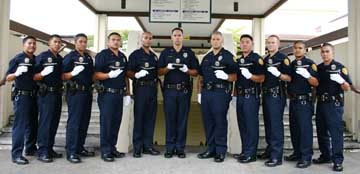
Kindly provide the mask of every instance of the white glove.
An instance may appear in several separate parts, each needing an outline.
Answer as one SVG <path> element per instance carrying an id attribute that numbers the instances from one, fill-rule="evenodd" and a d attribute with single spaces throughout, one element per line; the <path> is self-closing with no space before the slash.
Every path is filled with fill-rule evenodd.
<path id="1" fill-rule="evenodd" d="M 48 75 L 54 71 L 54 66 L 47 66 L 40 72 L 41 76 L 43 76 L 44 77 Z"/>
<path id="2" fill-rule="evenodd" d="M 282 74 L 281 73 L 276 67 L 268 67 L 267 70 L 268 71 L 273 75 L 276 77 L 278 77 Z"/>
<path id="3" fill-rule="evenodd" d="M 128 106 L 131 102 L 131 97 L 127 95 L 128 96 L 124 96 L 123 100 L 123 104 L 126 106 Z"/>
<path id="4" fill-rule="evenodd" d="M 338 83 L 339 84 L 343 84 L 345 81 L 341 76 L 340 74 L 331 74 L 330 77 L 330 79 Z"/>
<path id="5" fill-rule="evenodd" d="M 239 68 L 241 69 L 241 73 L 246 79 L 250 79 L 252 77 L 252 73 L 250 73 L 250 71 L 246 68 Z"/>
<path id="6" fill-rule="evenodd" d="M 109 78 L 115 78 L 119 76 L 123 71 L 124 70 L 118 69 L 116 70 L 111 70 L 108 74 Z"/>
<path id="7" fill-rule="evenodd" d="M 26 66 L 19 66 L 14 74 L 16 77 L 17 77 L 28 71 L 28 67 Z"/>
<path id="8" fill-rule="evenodd" d="M 231 101 L 231 105 L 235 108 L 236 108 L 237 98 L 236 96 L 233 96 Z"/>
<path id="9" fill-rule="evenodd" d="M 144 77 L 149 74 L 149 72 L 145 70 L 140 70 L 139 72 L 135 73 L 135 78 L 138 79 Z"/>
<path id="10" fill-rule="evenodd" d="M 201 103 L 201 96 L 200 92 L 197 96 L 197 100 L 200 105 Z"/>
<path id="11" fill-rule="evenodd" d="M 189 70 L 186 64 L 184 64 L 183 67 L 182 66 L 179 70 L 185 73 Z"/>
<path id="12" fill-rule="evenodd" d="M 172 70 L 176 68 L 174 66 L 173 68 L 173 63 L 169 63 L 167 66 L 167 69 Z"/>
<path id="13" fill-rule="evenodd" d="M 227 80 L 228 78 L 228 74 L 227 74 L 222 70 L 216 70 L 215 73 L 216 78 L 224 80 Z"/>
<path id="14" fill-rule="evenodd" d="M 71 73 L 72 76 L 76 76 L 77 75 L 85 69 L 85 67 L 81 65 L 77 65 L 79 66 L 75 66 Z"/>
<path id="15" fill-rule="evenodd" d="M 297 68 L 296 71 L 296 73 L 307 79 L 309 79 L 311 76 L 309 72 L 308 73 L 307 69 L 303 68 Z"/>

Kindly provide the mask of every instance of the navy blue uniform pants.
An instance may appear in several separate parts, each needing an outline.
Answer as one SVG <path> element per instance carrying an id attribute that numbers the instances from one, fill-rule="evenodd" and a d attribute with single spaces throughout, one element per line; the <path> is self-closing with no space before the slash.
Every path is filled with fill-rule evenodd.
<path id="1" fill-rule="evenodd" d="M 166 124 L 166 151 L 172 151 L 176 150 L 181 151 L 185 149 L 186 139 L 187 127 L 188 115 L 190 107 L 190 102 L 191 92 L 178 91 L 173 89 L 165 89 L 163 93 L 164 101 L 164 108 Z"/>
<path id="2" fill-rule="evenodd" d="M 290 103 L 290 115 L 289 115 L 291 139 L 294 151 L 294 155 L 295 155 L 301 160 L 307 161 L 311 161 L 313 153 L 313 130 L 312 119 L 314 111 L 314 106 L 312 102 L 305 100 L 291 100 Z"/>
<path id="3" fill-rule="evenodd" d="M 133 137 L 133 141 L 134 149 L 139 150 L 143 148 L 146 149 L 152 148 L 153 144 L 154 131 L 156 118 L 157 106 L 157 90 L 156 86 L 140 86 L 136 88 L 134 103 L 134 122 Z"/>
<path id="4" fill-rule="evenodd" d="M 342 119 L 344 110 L 342 104 L 334 102 L 318 102 L 317 106 L 316 115 L 316 120 L 317 134 L 319 146 L 320 151 L 322 156 L 326 159 L 332 159 L 333 163 L 342 164 L 344 159 L 343 152 L 343 123 Z M 331 141 L 330 139 L 331 136 Z"/>
<path id="5" fill-rule="evenodd" d="M 38 137 L 38 144 L 39 148 L 38 151 L 38 155 L 49 155 L 49 152 L 54 149 L 53 148 L 55 140 L 55 138 L 59 123 L 61 114 L 62 98 L 62 97 L 61 93 L 57 92 L 50 92 L 46 94 L 46 95 L 38 97 L 38 106 L 40 114 L 39 120 Z"/>
<path id="6" fill-rule="evenodd" d="M 115 151 L 116 151 L 116 146 L 118 138 L 118 135 L 121 123 L 122 118 L 123 106 L 123 94 L 117 93 L 119 94 L 117 94 L 105 92 L 104 93 L 100 93 L 98 97 L 98 103 L 100 111 L 100 143 L 101 153 L 104 154 L 110 154 Z"/>
<path id="7" fill-rule="evenodd" d="M 218 154 L 226 154 L 227 150 L 227 133 L 228 129 L 227 114 L 229 106 L 229 103 L 231 99 L 231 96 L 228 92 L 227 94 L 224 89 L 216 89 L 211 91 L 203 90 L 201 94 L 201 109 L 207 144 L 207 151 Z"/>
<path id="8" fill-rule="evenodd" d="M 69 155 L 78 153 L 84 149 L 85 139 L 86 141 L 87 132 L 90 120 L 91 113 L 92 97 L 92 93 L 89 91 L 78 91 L 73 95 L 68 92 L 66 97 L 68 108 L 68 116 L 66 132 L 66 146 L 67 154 Z"/>
<path id="9" fill-rule="evenodd" d="M 256 156 L 259 137 L 259 119 L 258 115 L 260 103 L 260 99 L 255 95 L 238 95 L 237 98 L 236 110 L 237 112 L 237 119 L 241 138 L 242 148 L 242 154 L 247 157 L 254 156 Z"/>
<path id="10" fill-rule="evenodd" d="M 279 95 L 275 95 L 269 94 L 263 96 L 263 112 L 264 116 L 265 134 L 266 141 L 267 145 L 266 152 L 270 155 L 270 159 L 276 159 L 281 161 L 282 159 L 283 154 L 284 138 L 284 129 L 283 118 L 284 110 L 286 102 L 286 97 L 283 97 Z"/>

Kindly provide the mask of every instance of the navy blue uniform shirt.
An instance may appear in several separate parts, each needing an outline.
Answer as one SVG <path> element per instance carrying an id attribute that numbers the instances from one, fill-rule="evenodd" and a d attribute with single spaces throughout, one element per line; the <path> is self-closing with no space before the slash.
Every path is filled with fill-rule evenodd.
<path id="1" fill-rule="evenodd" d="M 312 77 L 318 78 L 317 67 L 315 63 L 310 59 L 306 57 L 301 58 L 303 59 L 297 60 L 296 59 L 291 62 L 291 74 L 290 74 L 292 79 L 288 86 L 288 90 L 289 94 L 296 95 L 302 95 L 307 94 L 312 92 L 312 87 L 309 83 L 307 79 L 296 73 L 296 69 L 299 68 L 305 68 L 310 73 Z"/>
<path id="2" fill-rule="evenodd" d="M 33 77 L 35 73 L 34 69 L 35 63 L 35 55 L 31 58 L 27 56 L 24 52 L 22 52 L 14 57 L 10 62 L 9 64 L 9 68 L 6 74 L 8 75 L 16 72 L 17 68 L 20 66 L 26 66 L 28 67 L 28 71 L 17 77 L 16 76 L 15 83 L 15 87 L 16 89 L 25 90 L 35 90 L 36 88 L 36 83 L 33 79 Z"/>
<path id="3" fill-rule="evenodd" d="M 162 51 L 159 59 L 158 66 L 160 68 L 164 68 L 170 63 L 176 63 L 185 64 L 187 65 L 189 69 L 194 69 L 198 70 L 199 68 L 199 62 L 194 53 L 191 49 L 183 47 L 182 47 L 180 51 L 178 52 L 173 48 L 167 48 Z M 165 76 L 164 80 L 164 84 L 179 84 L 184 82 L 189 84 L 190 80 L 190 76 L 187 74 L 183 72 L 178 69 L 173 69 L 175 70 L 170 70 Z"/>
<path id="4" fill-rule="evenodd" d="M 281 53 L 279 51 L 274 54 L 271 58 L 269 53 L 264 59 L 266 71 L 265 69 L 265 80 L 262 85 L 266 88 L 272 88 L 277 86 L 284 85 L 285 82 L 280 80 L 279 77 L 274 76 L 273 74 L 268 71 L 267 70 L 268 67 L 275 67 L 283 74 L 290 75 L 291 69 L 290 62 L 291 62 L 289 58 L 285 55 Z"/>
<path id="5" fill-rule="evenodd" d="M 77 84 L 89 87 L 93 84 L 92 79 L 94 72 L 94 66 L 93 61 L 90 55 L 86 53 L 85 52 L 83 57 L 78 51 L 74 50 L 68 54 L 64 57 L 63 64 L 63 71 L 64 73 L 68 73 L 72 71 L 73 70 L 75 66 L 80 66 L 80 65 L 84 66 L 85 69 L 76 76 L 70 80 L 74 80 Z"/>
<path id="6" fill-rule="evenodd" d="M 157 78 L 157 58 L 156 56 L 151 50 L 149 54 L 145 52 L 146 51 L 142 48 L 140 48 L 131 53 L 130 57 L 129 55 L 128 69 L 133 72 L 136 73 L 140 71 L 141 70 L 145 70 L 150 73 L 144 77 L 143 77 L 138 80 L 153 80 Z"/>
<path id="7" fill-rule="evenodd" d="M 44 68 L 48 66 L 52 66 L 54 67 L 54 71 L 48 75 L 44 77 L 42 81 L 41 82 L 46 84 L 47 86 L 54 87 L 61 87 L 62 85 L 62 81 L 61 77 L 62 73 L 62 63 L 63 59 L 61 55 L 57 54 L 58 55 L 55 55 L 49 50 L 41 53 L 37 56 L 35 60 L 36 60 L 35 69 L 35 73 L 40 73 Z"/>
<path id="8" fill-rule="evenodd" d="M 260 55 L 251 51 L 251 53 L 246 57 L 242 56 L 236 60 L 238 68 L 237 72 L 237 76 L 236 87 L 245 89 L 255 87 L 259 87 L 260 85 L 259 83 L 255 83 L 255 82 L 249 79 L 246 79 L 241 73 L 240 67 L 241 68 L 246 68 L 254 75 L 263 75 L 265 70 L 263 60 Z"/>
<path id="9" fill-rule="evenodd" d="M 225 80 L 220 79 L 216 78 L 214 71 L 219 70 L 223 70 L 225 73 L 230 74 L 236 73 L 237 67 L 236 63 L 234 61 L 232 53 L 227 50 L 223 48 L 222 48 L 218 54 L 214 55 L 213 51 L 212 51 L 205 55 L 202 61 L 200 66 L 199 73 L 202 77 L 203 75 L 203 82 L 204 84 L 209 83 L 221 84 L 228 83 L 232 83 Z"/>
<path id="10" fill-rule="evenodd" d="M 325 65 L 324 63 L 319 64 L 318 67 L 319 85 L 317 88 L 317 95 L 321 95 L 325 93 L 327 93 L 332 96 L 333 96 L 345 93 L 344 92 L 341 87 L 341 85 L 334 81 L 330 79 L 330 74 L 340 74 L 342 78 L 343 77 L 345 81 L 351 85 L 352 85 L 352 80 L 351 80 L 346 67 L 340 63 L 334 60 L 332 60 L 332 61 L 329 65 Z"/>
<path id="11" fill-rule="evenodd" d="M 109 78 L 105 80 L 99 82 L 107 88 L 122 89 L 126 87 L 125 78 L 127 67 L 127 63 L 126 56 L 118 50 L 118 56 L 117 56 L 109 49 L 105 49 L 96 55 L 95 60 L 95 71 L 98 72 L 108 73 L 112 70 L 115 70 L 120 69 L 124 71 L 121 74 L 115 78 Z"/>

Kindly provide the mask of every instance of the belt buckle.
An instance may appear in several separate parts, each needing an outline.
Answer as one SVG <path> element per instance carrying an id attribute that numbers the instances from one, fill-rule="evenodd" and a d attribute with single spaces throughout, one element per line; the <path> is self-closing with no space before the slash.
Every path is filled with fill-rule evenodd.
<path id="1" fill-rule="evenodd" d="M 306 100 L 302 100 L 299 102 L 303 105 L 306 105 L 307 101 L 306 103 Z"/>
<path id="2" fill-rule="evenodd" d="M 206 88 L 207 90 L 211 90 L 212 86 L 213 85 L 207 84 L 206 83 Z"/>
<path id="3" fill-rule="evenodd" d="M 182 84 L 176 84 L 176 90 L 181 90 L 182 88 Z"/>

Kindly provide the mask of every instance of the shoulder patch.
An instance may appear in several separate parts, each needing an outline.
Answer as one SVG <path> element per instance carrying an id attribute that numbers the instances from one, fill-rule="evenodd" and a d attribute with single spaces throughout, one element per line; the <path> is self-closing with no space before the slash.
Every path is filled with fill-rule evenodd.
<path id="1" fill-rule="evenodd" d="M 348 75 L 348 71 L 347 68 L 343 67 L 345 68 L 341 68 L 343 69 L 341 70 L 344 75 Z"/>
<path id="2" fill-rule="evenodd" d="M 260 58 L 259 57 L 258 62 L 261 66 L 262 65 L 264 64 L 263 60 L 264 59 Z"/>
<path id="3" fill-rule="evenodd" d="M 317 65 L 316 64 L 312 64 L 311 66 L 313 70 L 313 71 L 317 71 Z"/>
<path id="4" fill-rule="evenodd" d="M 284 60 L 284 64 L 287 66 L 291 65 L 290 64 L 289 58 L 286 57 Z"/>

